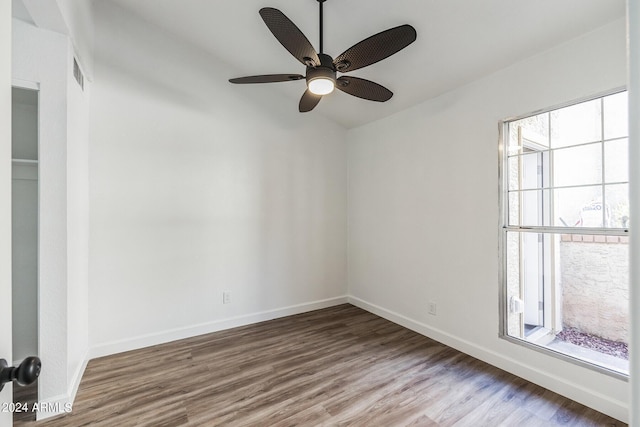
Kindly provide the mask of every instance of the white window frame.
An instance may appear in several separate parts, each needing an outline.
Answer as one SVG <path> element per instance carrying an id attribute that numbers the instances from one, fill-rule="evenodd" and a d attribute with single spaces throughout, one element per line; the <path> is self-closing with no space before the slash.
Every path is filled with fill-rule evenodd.
<path id="1" fill-rule="evenodd" d="M 545 113 L 627 91 L 627 87 L 620 87 L 615 89 L 518 116 L 510 117 L 499 122 L 499 206 L 500 210 L 499 233 L 499 258 L 500 262 L 499 275 L 499 337 L 512 343 L 526 347 L 533 350 L 628 382 L 629 375 L 565 353 L 516 337 L 509 335 L 508 328 L 509 305 L 507 287 L 507 236 L 509 232 L 530 232 L 546 234 L 581 234 L 604 235 L 629 236 L 629 228 L 563 227 L 549 225 L 537 226 L 509 225 L 509 209 L 508 154 L 509 123 Z M 552 323 L 560 320 L 553 316 Z M 604 138 L 598 142 L 604 143 Z M 605 201 L 603 193 L 603 206 Z M 605 185 L 604 180 L 601 185 Z"/>

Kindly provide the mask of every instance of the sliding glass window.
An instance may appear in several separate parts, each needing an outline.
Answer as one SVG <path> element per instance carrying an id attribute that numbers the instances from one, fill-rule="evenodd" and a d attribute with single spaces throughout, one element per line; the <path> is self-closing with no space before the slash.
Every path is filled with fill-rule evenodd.
<path id="1" fill-rule="evenodd" d="M 501 200 L 502 316 L 502 337 L 617 375 L 628 375 L 629 305 L 629 250 L 628 125 L 627 92 L 619 92 L 524 117 L 503 122 L 500 152 Z"/>

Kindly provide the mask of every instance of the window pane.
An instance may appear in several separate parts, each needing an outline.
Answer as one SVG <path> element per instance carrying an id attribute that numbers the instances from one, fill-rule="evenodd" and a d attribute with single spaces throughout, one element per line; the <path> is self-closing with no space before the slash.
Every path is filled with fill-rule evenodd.
<path id="1" fill-rule="evenodd" d="M 562 330 L 548 346 L 553 349 L 563 350 L 569 354 L 589 360 L 611 369 L 628 373 L 629 287 L 628 238 L 617 236 L 589 235 L 561 235 L 561 240 L 557 249 L 555 262 L 558 270 L 559 279 L 557 290 L 561 295 L 561 324 Z M 602 358 L 596 352 L 608 355 Z"/>
<path id="2" fill-rule="evenodd" d="M 614 95 L 608 96 L 604 98 L 604 133 L 605 139 L 608 139 L 628 136 L 628 97 L 626 91 Z"/>
<path id="3" fill-rule="evenodd" d="M 605 142 L 605 182 L 609 183 L 618 182 L 628 182 L 628 168 L 629 164 L 628 159 L 628 139 L 618 139 L 620 140 L 609 141 Z"/>
<path id="4" fill-rule="evenodd" d="M 547 212 L 542 208 L 549 205 L 550 190 L 526 190 L 524 191 L 515 191 L 509 193 L 509 225 L 532 226 L 540 226 L 549 225 L 549 217 Z"/>
<path id="5" fill-rule="evenodd" d="M 508 159 L 508 176 L 507 181 L 508 179 L 508 190 L 515 190 L 519 189 L 520 184 L 519 177 L 519 167 L 520 157 L 512 157 Z"/>
<path id="6" fill-rule="evenodd" d="M 520 192 L 510 192 L 508 196 L 509 196 L 508 216 L 508 225 L 513 225 L 515 226 L 520 225 Z"/>
<path id="7" fill-rule="evenodd" d="M 554 216 L 554 226 L 581 227 L 603 227 L 602 200 L 602 186 L 592 186 L 586 187 L 559 189 L 554 190 L 555 209 Z"/>
<path id="8" fill-rule="evenodd" d="M 524 338 L 524 332 L 521 326 L 521 315 L 515 302 L 522 299 L 520 287 L 520 235 L 523 233 L 515 232 L 509 232 L 507 235 L 506 260 L 507 264 L 506 268 L 507 304 L 512 305 L 508 310 L 507 327 L 507 334 L 514 337 Z"/>
<path id="9" fill-rule="evenodd" d="M 556 110 L 550 112 L 551 147 L 556 148 L 592 142 L 601 140 L 601 102 L 599 98 L 595 100 L 582 103 Z"/>
<path id="10" fill-rule="evenodd" d="M 574 105 L 509 123 L 509 130 L 503 141 L 507 154 L 504 175 L 508 188 L 502 196 L 508 214 L 502 253 L 504 260 L 504 295 L 502 319 L 505 333 L 522 341 L 572 356 L 605 368 L 628 374 L 628 272 L 629 268 L 628 237 L 620 230 L 629 228 L 628 139 L 627 94 L 621 93 Z"/>
<path id="11" fill-rule="evenodd" d="M 508 155 L 514 155 L 520 153 L 524 144 L 527 142 L 542 146 L 539 148 L 544 148 L 548 147 L 549 133 L 549 113 L 545 113 L 538 115 L 529 117 L 509 123 L 509 140 Z"/>
<path id="12" fill-rule="evenodd" d="M 536 225 L 543 225 L 542 216 L 542 191 L 523 191 L 521 194 L 521 212 L 520 210 L 521 225 L 529 226 Z"/>
<path id="13" fill-rule="evenodd" d="M 621 184 L 617 185 L 609 185 L 605 186 L 605 202 L 609 212 L 609 222 L 608 226 L 615 228 L 628 228 L 629 224 L 629 188 L 628 184 Z"/>
<path id="14" fill-rule="evenodd" d="M 534 152 L 514 157 L 508 158 L 509 176 L 509 190 L 526 189 L 537 189 L 543 187 L 542 175 L 543 169 L 543 157 L 546 158 L 546 153 Z"/>
<path id="15" fill-rule="evenodd" d="M 531 340 L 546 334 L 541 329 L 551 326 L 545 323 L 544 312 L 551 310 L 551 304 L 545 307 L 545 268 L 544 263 L 547 256 L 545 249 L 551 247 L 544 243 L 545 238 L 548 242 L 551 235 L 529 232 L 514 232 L 507 234 L 507 294 L 510 298 L 508 308 L 508 333 L 512 336 Z"/>
<path id="16" fill-rule="evenodd" d="M 556 150 L 553 154 L 554 158 L 554 186 L 592 185 L 602 182 L 602 154 L 601 143 L 593 144 Z"/>
<path id="17" fill-rule="evenodd" d="M 506 255 L 506 318 L 508 335 L 515 337 L 624 373 L 628 373 L 629 288 L 628 237 L 581 234 L 543 234 L 527 232 L 508 232 L 507 236 Z"/>
<path id="18" fill-rule="evenodd" d="M 508 134 L 509 137 L 507 143 L 507 156 L 515 155 L 519 154 L 522 147 L 519 142 L 519 133 L 520 121 L 519 121 L 509 123 L 509 127 Z"/>

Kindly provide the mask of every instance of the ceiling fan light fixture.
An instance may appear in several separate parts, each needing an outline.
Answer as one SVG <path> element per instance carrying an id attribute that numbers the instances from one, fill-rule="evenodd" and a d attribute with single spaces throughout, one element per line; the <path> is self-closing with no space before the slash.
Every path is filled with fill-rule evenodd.
<path id="1" fill-rule="evenodd" d="M 334 90 L 335 86 L 335 82 L 333 79 L 325 77 L 319 77 L 308 81 L 308 88 L 311 93 L 318 95 L 325 95 L 330 93 Z"/>
<path id="2" fill-rule="evenodd" d="M 267 27 L 284 48 L 306 67 L 306 75 L 294 74 L 273 74 L 250 76 L 229 79 L 231 83 L 240 84 L 281 82 L 306 79 L 307 88 L 300 99 L 298 107 L 299 112 L 305 113 L 314 109 L 324 95 L 330 94 L 336 88 L 345 93 L 363 99 L 380 102 L 388 101 L 393 95 L 391 91 L 376 83 L 362 78 L 342 76 L 337 79 L 336 72 L 347 73 L 374 64 L 396 53 L 415 41 L 417 36 L 415 29 L 407 24 L 398 26 L 373 35 L 350 47 L 335 59 L 323 52 L 323 3 L 327 0 L 316 0 L 319 4 L 319 52 L 317 52 L 299 28 L 279 10 L 272 7 L 263 7 L 258 12 Z"/>
<path id="3" fill-rule="evenodd" d="M 323 64 L 316 67 L 307 67 L 307 86 L 310 92 L 316 95 L 325 95 L 330 93 L 334 90 L 336 83 L 336 73 L 331 64 L 331 58 L 327 55 L 319 54 L 320 59 Z"/>

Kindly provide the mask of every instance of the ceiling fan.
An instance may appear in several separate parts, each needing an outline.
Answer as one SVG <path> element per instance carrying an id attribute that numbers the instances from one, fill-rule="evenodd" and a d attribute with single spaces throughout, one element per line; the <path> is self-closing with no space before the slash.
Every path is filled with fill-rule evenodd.
<path id="1" fill-rule="evenodd" d="M 307 87 L 299 103 L 299 112 L 310 112 L 319 102 L 323 95 L 329 94 L 336 88 L 348 94 L 371 101 L 385 102 L 393 96 L 392 92 L 383 86 L 365 79 L 348 76 L 336 77 L 337 72 L 344 73 L 356 70 L 378 62 L 398 52 L 416 40 L 417 35 L 415 29 L 409 25 L 401 25 L 376 34 L 354 45 L 334 59 L 323 52 L 323 3 L 327 0 L 317 0 L 319 4 L 320 32 L 318 54 L 298 27 L 278 9 L 267 7 L 260 9 L 259 13 L 266 25 L 280 43 L 299 61 L 306 66 L 306 76 L 298 74 L 274 74 L 250 76 L 230 79 L 230 83 L 243 84 L 282 82 L 306 79 Z"/>

